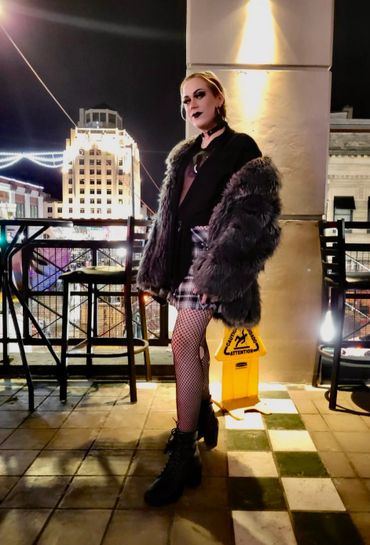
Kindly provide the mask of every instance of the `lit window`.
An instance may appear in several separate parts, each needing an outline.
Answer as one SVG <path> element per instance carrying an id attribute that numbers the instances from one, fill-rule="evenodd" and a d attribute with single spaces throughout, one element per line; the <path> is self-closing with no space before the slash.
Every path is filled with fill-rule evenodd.
<path id="1" fill-rule="evenodd" d="M 30 207 L 30 217 L 33 218 L 38 218 L 38 208 L 37 204 L 31 204 Z"/>
<path id="2" fill-rule="evenodd" d="M 16 206 L 16 217 L 21 218 L 21 217 L 25 217 L 25 203 L 17 203 Z"/>

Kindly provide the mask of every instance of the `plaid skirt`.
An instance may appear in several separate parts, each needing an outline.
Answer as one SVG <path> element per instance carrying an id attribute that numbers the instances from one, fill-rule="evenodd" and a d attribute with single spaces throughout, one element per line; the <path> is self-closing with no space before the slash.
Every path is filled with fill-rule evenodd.
<path id="1" fill-rule="evenodd" d="M 199 294 L 194 293 L 195 288 L 193 278 L 193 265 L 191 264 L 188 273 L 178 287 L 168 295 L 168 302 L 178 310 L 186 309 L 201 310 L 217 310 L 219 305 L 216 303 L 201 303 Z M 192 262 L 207 251 L 208 233 L 208 226 L 196 226 L 191 228 L 192 236 Z"/>

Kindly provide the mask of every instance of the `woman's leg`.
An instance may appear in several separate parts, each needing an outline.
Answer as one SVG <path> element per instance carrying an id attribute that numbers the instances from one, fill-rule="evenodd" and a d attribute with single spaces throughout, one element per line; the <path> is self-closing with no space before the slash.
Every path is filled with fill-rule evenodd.
<path id="1" fill-rule="evenodd" d="M 212 310 L 200 310 L 184 309 L 179 311 L 172 337 L 172 349 L 174 358 L 176 381 L 177 412 L 178 420 L 178 429 L 183 432 L 195 431 L 198 425 L 199 411 L 204 389 L 204 384 L 206 381 L 208 391 L 208 372 L 209 368 L 207 360 L 208 349 L 206 349 L 202 360 L 200 354 L 200 349 L 205 339 L 205 332 L 210 320 L 212 316 Z"/>
<path id="2" fill-rule="evenodd" d="M 208 399 L 210 394 L 209 389 L 209 377 L 210 359 L 210 355 L 206 338 L 206 334 L 205 333 L 200 347 L 200 358 L 202 367 L 203 379 L 202 395 L 202 399 Z"/>

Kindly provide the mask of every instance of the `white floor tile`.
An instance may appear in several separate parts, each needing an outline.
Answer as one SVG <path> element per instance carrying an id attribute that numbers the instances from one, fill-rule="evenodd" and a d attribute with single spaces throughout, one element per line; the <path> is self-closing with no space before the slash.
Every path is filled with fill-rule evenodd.
<path id="1" fill-rule="evenodd" d="M 285 385 L 277 383 L 259 383 L 259 390 L 262 391 L 286 391 L 288 390 L 287 385 Z"/>
<path id="2" fill-rule="evenodd" d="M 153 382 L 137 382 L 137 389 L 140 390 L 157 390 L 158 388 L 158 384 Z"/>
<path id="3" fill-rule="evenodd" d="M 291 525 L 288 512 L 250 511 L 232 511 L 232 515 L 233 521 L 236 545 L 297 545 Z"/>
<path id="4" fill-rule="evenodd" d="M 245 413 L 243 408 L 241 413 L 237 413 L 236 415 L 239 419 L 234 418 L 229 415 L 225 415 L 225 429 L 251 430 L 264 430 L 265 428 L 263 420 L 262 415 L 258 413 Z"/>
<path id="5" fill-rule="evenodd" d="M 260 398 L 267 406 L 272 413 L 297 414 L 298 412 L 292 400 L 288 399 L 280 399 L 264 398 Z"/>
<path id="6" fill-rule="evenodd" d="M 227 454 L 228 459 L 229 475 L 231 477 L 278 477 L 277 469 L 271 452 L 237 451 L 229 451 Z"/>
<path id="7" fill-rule="evenodd" d="M 307 451 L 317 451 L 316 447 L 311 438 L 309 433 L 304 430 L 268 430 L 269 435 L 272 445 L 273 451 L 300 451 L 298 452 Z"/>
<path id="8" fill-rule="evenodd" d="M 288 503 L 291 510 L 308 511 L 346 511 L 343 503 L 331 479 L 329 478 L 288 478 L 282 478 L 282 483 L 286 493 Z"/>

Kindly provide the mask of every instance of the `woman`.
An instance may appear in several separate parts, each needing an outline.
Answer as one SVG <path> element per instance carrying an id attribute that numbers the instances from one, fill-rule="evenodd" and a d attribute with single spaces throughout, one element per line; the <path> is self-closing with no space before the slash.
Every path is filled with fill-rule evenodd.
<path id="1" fill-rule="evenodd" d="M 280 210 L 278 191 L 280 185 L 278 173 L 268 158 L 262 158 L 258 146 L 250 136 L 233 131 L 226 122 L 225 94 L 221 83 L 213 72 L 197 72 L 185 78 L 180 87 L 182 101 L 181 112 L 200 133 L 198 137 L 181 142 L 172 150 L 167 160 L 167 169 L 160 196 L 158 213 L 139 269 L 138 286 L 158 297 L 167 299 L 179 310 L 172 338 L 172 347 L 176 378 L 177 426 L 171 433 L 166 449 L 169 459 L 164 469 L 145 494 L 145 500 L 151 505 L 162 505 L 175 501 L 181 496 L 185 485 L 196 486 L 201 482 L 201 463 L 196 441 L 202 437 L 209 449 L 217 445 L 218 421 L 213 411 L 209 390 L 209 354 L 206 341 L 206 328 L 212 316 L 219 317 L 228 325 L 250 327 L 258 323 L 260 316 L 260 304 L 257 275 L 277 245 L 280 233 L 277 221 Z"/>

